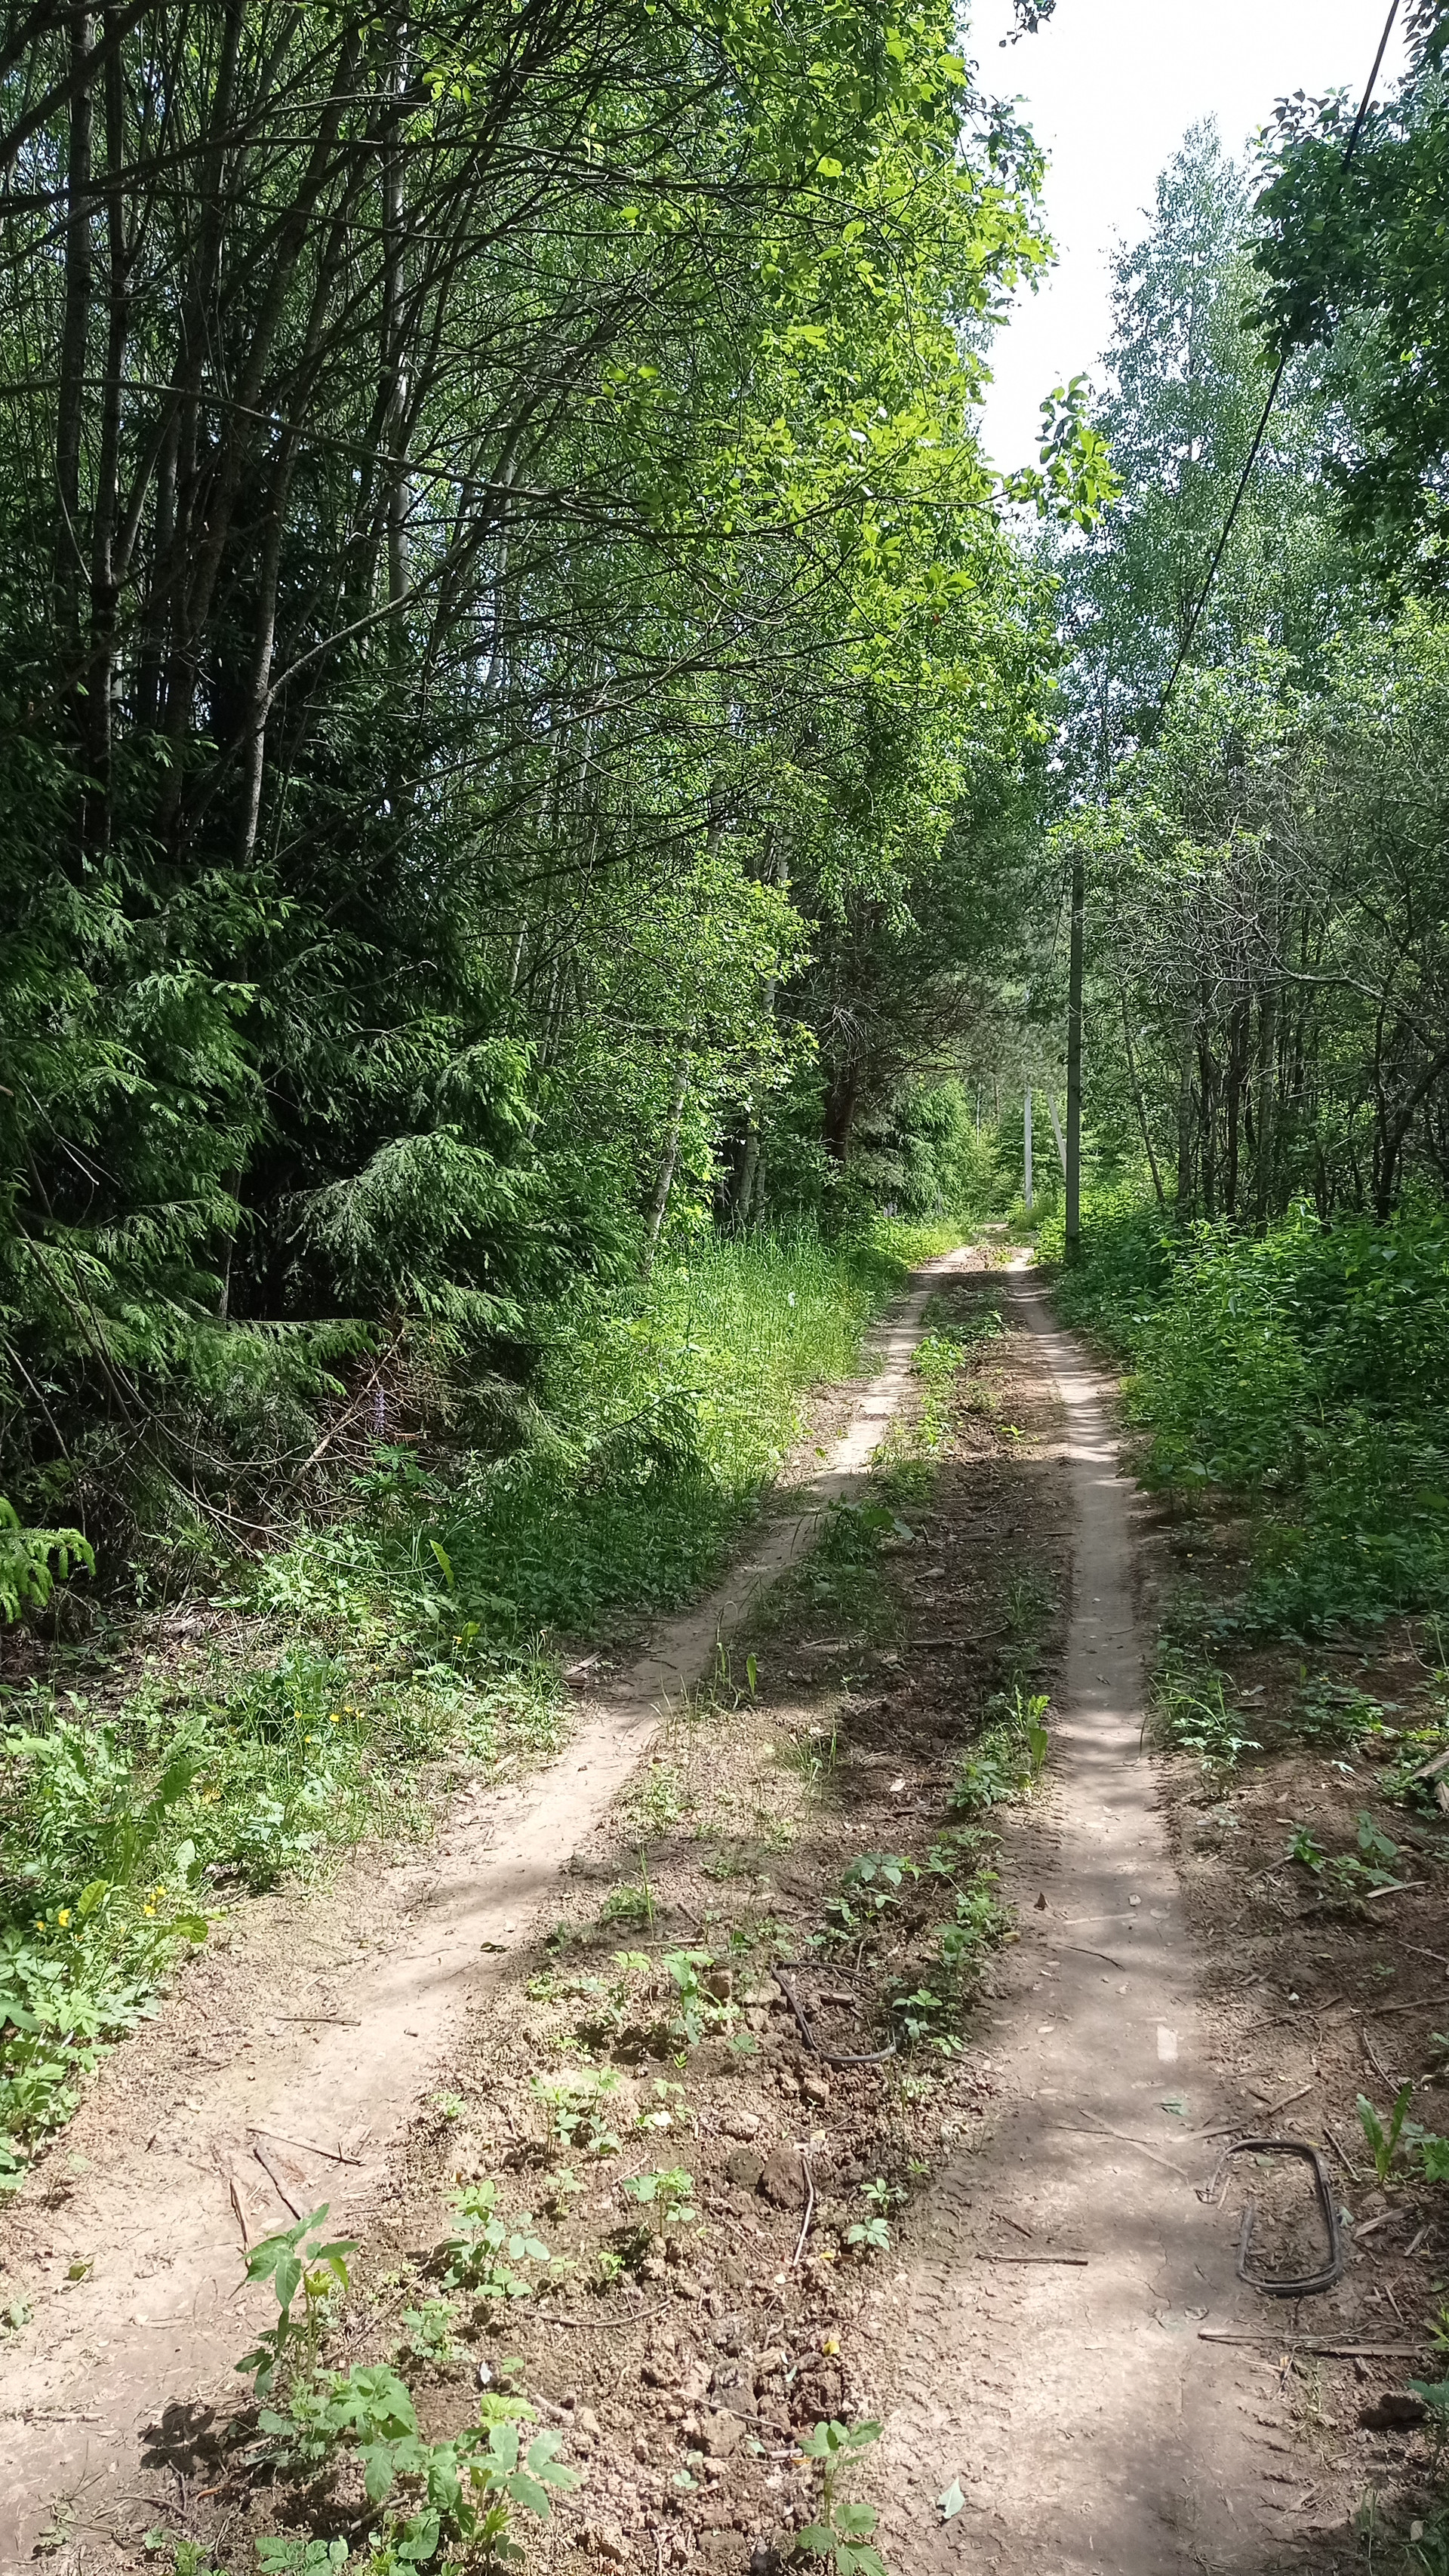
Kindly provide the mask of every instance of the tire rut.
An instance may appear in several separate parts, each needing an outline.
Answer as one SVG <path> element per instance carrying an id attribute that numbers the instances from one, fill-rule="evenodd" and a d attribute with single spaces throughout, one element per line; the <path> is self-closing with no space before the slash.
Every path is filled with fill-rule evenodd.
<path id="1" fill-rule="evenodd" d="M 510 1953 L 525 1945 L 560 1873 L 587 1844 L 650 1745 L 667 1699 L 711 1671 L 718 1642 L 811 1541 L 823 1512 L 856 1489 L 897 1408 L 934 1280 L 969 1256 L 954 1253 L 927 1265 L 866 1343 L 877 1367 L 821 1471 L 768 1520 L 722 1584 L 692 1611 L 661 1625 L 649 1652 L 585 1706 L 566 1752 L 525 1784 L 455 1809 L 422 1867 L 408 1872 L 404 1901 L 378 1888 L 376 1857 L 353 1864 L 347 1896 L 328 1921 L 335 1945 L 391 1916 L 391 1947 L 365 1965 L 341 1962 L 325 2014 L 297 2023 L 295 1971 L 283 1955 L 271 1979 L 232 1975 L 233 2053 L 225 2068 L 185 2077 L 191 2088 L 164 2163 L 107 2081 L 136 2052 L 158 2043 L 140 2034 L 116 2051 L 89 2099 L 86 2129 L 106 2150 L 56 2207 L 51 2169 L 38 2174 L 9 2218 L 8 2286 L 23 2269 L 33 2316 L 0 2350 L 0 2568 L 27 2566 L 57 2496 L 75 2497 L 74 2537 L 117 2538 L 127 2482 L 167 2418 L 235 2394 L 234 2357 L 268 2312 L 264 2295 L 241 2286 L 240 2212 L 253 2239 L 290 2223 L 292 2212 L 252 2150 L 257 2138 L 313 2144 L 290 2183 L 305 2205 L 330 2199 L 332 2227 L 358 2233 L 387 2194 L 390 2165 L 469 2015 L 483 2009 Z M 44 2230 L 47 2270 L 15 2260 Z M 62 2238 L 89 2267 L 73 2282 Z"/>
<path id="2" fill-rule="evenodd" d="M 1051 1325 L 1041 1290 L 1018 1274 L 1007 1283 L 1063 1409 L 1060 1455 L 1074 1510 L 1072 1605 L 1061 1706 L 1053 1723 L 1049 1797 L 1018 1840 L 1020 1943 L 985 2043 L 1005 2090 L 991 2136 L 944 2168 L 917 2216 L 896 2341 L 896 2401 L 887 2418 L 877 2477 L 886 2561 L 914 2576 L 979 2566 L 1007 2576 L 1173 2576 L 1188 2569 L 1261 2576 L 1282 2534 L 1251 2447 L 1249 2364 L 1199 2335 L 1208 2324 L 1262 2329 L 1264 2312 L 1235 2281 L 1235 2232 L 1207 2195 L 1218 2147 L 1200 2135 L 1215 2119 L 1214 2081 L 1198 2050 L 1192 1952 L 1142 1734 L 1146 1680 L 1134 1609 L 1132 1507 L 1102 1395 L 1079 1348 Z M 965 2502 L 947 2517 L 941 2505 L 955 2481 Z"/>

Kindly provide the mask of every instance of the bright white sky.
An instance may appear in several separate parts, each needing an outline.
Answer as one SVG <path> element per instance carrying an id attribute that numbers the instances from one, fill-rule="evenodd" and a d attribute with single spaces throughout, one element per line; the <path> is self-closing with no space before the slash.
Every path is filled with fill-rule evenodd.
<path id="1" fill-rule="evenodd" d="M 995 382 L 985 412 L 985 445 L 1005 470 L 1034 458 L 1039 405 L 1055 385 L 1092 370 L 1109 334 L 1108 255 L 1116 239 L 1140 236 L 1158 174 L 1189 124 L 1214 113 L 1228 147 L 1236 151 L 1270 117 L 1276 98 L 1303 88 L 1310 96 L 1340 86 L 1360 97 L 1381 35 L 1388 0 L 1057 0 L 1056 14 L 1038 33 L 1000 51 L 1000 39 L 1014 22 L 1010 0 L 973 0 L 969 52 L 978 62 L 983 86 L 1001 97 L 1021 96 L 1024 116 L 1050 157 L 1045 201 L 1060 263 L 1035 296 L 1025 295 L 994 351 Z M 1396 32 L 1379 79 L 1381 96 L 1403 66 Z"/>

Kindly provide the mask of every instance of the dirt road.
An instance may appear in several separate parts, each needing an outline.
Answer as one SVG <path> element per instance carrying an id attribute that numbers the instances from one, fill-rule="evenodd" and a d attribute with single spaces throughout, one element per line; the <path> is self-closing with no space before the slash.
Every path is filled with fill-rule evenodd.
<path id="1" fill-rule="evenodd" d="M 709 1671 L 716 1641 L 806 1544 L 821 1511 L 858 1485 L 900 1399 L 931 1285 L 952 1263 L 930 1263 L 869 1344 L 877 1365 L 825 1465 L 762 1530 L 723 1585 L 693 1611 L 663 1626 L 648 1654 L 589 1704 L 565 1754 L 521 1787 L 491 1794 L 455 1812 L 420 1866 L 384 1872 L 374 1857 L 346 1871 L 324 1904 L 275 1919 L 262 1958 L 252 1949 L 200 1962 L 159 2028 L 127 2041 L 98 2079 L 84 2114 L 6 2222 L 5 2287 L 34 2313 L 0 2350 L 0 2567 L 27 2565 L 42 2529 L 107 2536 L 151 2432 L 172 2409 L 235 2392 L 234 2358 L 270 2303 L 239 2285 L 242 2221 L 253 2242 L 294 2215 L 258 2157 L 304 2146 L 302 2207 L 326 2198 L 339 2228 L 386 2190 L 389 2164 L 505 1957 L 527 1942 L 536 1915 L 647 1749 L 669 1696 Z M 138 2055 L 173 2079 L 158 2127 L 155 2080 L 128 2089 Z"/>
<path id="2" fill-rule="evenodd" d="M 1237 2199 L 1221 2214 L 1202 2196 L 1219 2158 L 1217 2094 L 1198 2042 L 1192 1956 L 1143 1740 L 1145 1670 L 1134 1610 L 1132 1489 L 1120 1476 L 1106 1409 L 1080 1350 L 1053 1327 L 1040 1290 L 1026 1277 L 1013 1290 L 1061 1403 L 1074 1528 L 1071 1620 L 1061 1705 L 1052 1730 L 1052 1793 L 1038 1839 L 1039 1897 L 1023 1894 L 1018 1969 L 984 2039 L 1011 2100 L 986 2150 L 961 2156 L 941 2175 L 919 2219 L 901 2343 L 904 2398 L 888 2424 L 888 2563 L 903 2570 L 988 2567 L 1006 2576 L 1163 2576 L 1181 2568 L 1262 2572 L 1274 2527 L 1244 2393 L 1251 2377 L 1241 2350 L 1201 2341 L 1201 2325 L 1264 2327 L 1265 2307 L 1235 2285 Z M 966 2502 L 945 2520 L 939 2501 L 956 2481 Z"/>
<path id="3" fill-rule="evenodd" d="M 961 1258 L 932 1266 L 879 1335 L 876 1372 L 819 1475 L 768 1521 L 731 1578 L 582 1713 L 569 1751 L 525 1786 L 460 1803 L 422 1865 L 350 1868 L 324 1899 L 274 1907 L 263 1939 L 197 1964 L 153 2032 L 117 2052 L 68 2140 L 7 2222 L 6 2283 L 35 2313 L 0 2355 L 0 2566 L 26 2565 L 42 2531 L 99 2576 L 155 2518 L 208 2540 L 236 2424 L 234 2359 L 264 2307 L 239 2286 L 241 2244 L 324 2197 L 403 2281 L 421 2280 L 454 2169 L 471 2154 L 535 2207 L 547 2158 L 531 2108 L 534 2070 L 574 2038 L 578 2008 L 550 1977 L 541 1932 L 562 1914 L 579 1969 L 606 1964 L 620 1937 L 610 1904 L 640 1856 L 630 1805 L 665 1709 L 806 1545 L 825 1506 L 855 1496 L 902 1399 L 933 1288 L 970 1341 L 952 1433 L 874 1574 L 897 1598 L 873 1646 L 848 1595 L 810 1584 L 759 1637 L 760 1691 L 670 1719 L 658 1776 L 674 1783 L 650 1861 L 650 1937 L 787 1941 L 806 1974 L 849 1852 L 919 1850 L 950 1829 L 961 1750 L 1022 1657 L 1032 1602 L 1056 1601 L 1039 1641 L 1050 1657 L 1070 1594 L 1047 1795 L 995 1812 L 1021 1935 L 958 2055 L 837 2059 L 827 2076 L 766 1975 L 742 1982 L 754 2054 L 700 2046 L 653 2092 L 679 2102 L 702 2228 L 642 2285 L 577 2289 L 556 2321 L 541 2301 L 506 2326 L 544 2420 L 562 2426 L 588 2482 L 530 2547 L 553 2570 L 588 2552 L 643 2576 L 666 2566 L 778 2569 L 814 2503 L 793 2438 L 819 2414 L 886 2414 L 873 2480 L 891 2576 L 955 2566 L 1017 2576 L 1267 2575 L 1306 2489 L 1279 2381 L 1252 2349 L 1204 2341 L 1202 2330 L 1262 2332 L 1278 2319 L 1233 2278 L 1237 2208 L 1210 2199 L 1223 2102 L 1198 2032 L 1194 1960 L 1143 1734 L 1143 1658 L 1134 1605 L 1134 1490 L 1120 1477 L 1106 1404 L 1078 1350 L 1053 1328 L 1036 1281 Z M 588 2176 L 580 2209 L 548 2228 L 586 2263 L 629 2204 L 615 2169 Z M 889 2260 L 851 2253 L 862 2182 L 898 2177 Z M 876 1981 L 934 1933 L 901 1906 L 885 1918 Z M 431 2399 L 452 2423 L 477 2399 L 474 2359 Z M 644 2137 L 658 2118 L 646 2072 L 622 2079 Z M 286 2513 L 237 2474 L 228 2513 Z M 391 2347 L 363 2318 L 353 2356 Z"/>

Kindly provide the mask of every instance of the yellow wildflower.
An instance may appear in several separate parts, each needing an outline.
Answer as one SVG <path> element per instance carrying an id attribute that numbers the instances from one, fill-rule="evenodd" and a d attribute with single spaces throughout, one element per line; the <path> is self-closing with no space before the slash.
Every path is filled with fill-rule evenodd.
<path id="1" fill-rule="evenodd" d="M 71 1921 L 71 1911 L 67 1908 L 63 1908 L 58 1911 L 56 1920 L 59 1927 L 64 1929 L 68 1927 Z"/>

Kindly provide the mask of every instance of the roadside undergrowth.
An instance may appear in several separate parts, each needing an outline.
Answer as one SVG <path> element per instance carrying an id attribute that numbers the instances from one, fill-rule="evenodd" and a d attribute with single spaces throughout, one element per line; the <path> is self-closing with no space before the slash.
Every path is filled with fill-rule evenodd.
<path id="1" fill-rule="evenodd" d="M 1449 1226 L 1438 1212 L 1410 1211 L 1385 1228 L 1353 1220 L 1326 1231 L 1302 1208 L 1259 1237 L 1215 1225 L 1177 1235 L 1128 1191 L 1087 1204 L 1084 1260 L 1056 1282 L 1060 1309 L 1128 1362 L 1125 1399 L 1149 1506 L 1158 1638 L 1149 1726 L 1164 1753 L 1167 1808 L 1186 1899 L 1204 1960 L 1207 2039 L 1227 2100 L 1315 2142 L 1333 2173 L 1350 2253 L 1342 2280 L 1315 2306 L 1314 2330 L 1344 2337 L 1347 2359 L 1288 2359 L 1311 2463 L 1321 2568 L 1361 2565 L 1387 2576 L 1430 2576 L 1449 2567 L 1443 2285 L 1449 2256 L 1443 1908 L 1449 1877 L 1449 1428 L 1440 1357 L 1449 1302 Z"/>
<path id="2" fill-rule="evenodd" d="M 706 1582 L 791 1444 L 806 1389 L 853 1371 L 863 1329 L 942 1233 L 889 1226 L 870 1239 L 830 1244 L 811 1232 L 708 1243 L 640 1287 L 552 1316 L 531 1390 L 512 1395 L 511 1430 L 479 1446 L 477 1420 L 445 1405 L 390 1414 L 379 1398 L 362 1445 L 354 1400 L 339 1397 L 337 1453 L 352 1464 L 316 1511 L 255 1555 L 203 1568 L 183 1549 L 171 1584 L 154 1564 L 137 1577 L 143 1605 L 123 1615 L 113 1588 L 89 1611 L 86 1575 L 32 1587 L 31 1614 L 4 1642 L 0 1763 L 0 2191 L 17 2186 L 40 2144 L 67 2120 L 101 2054 L 156 2007 L 169 1973 L 223 1911 L 288 1876 L 314 1877 L 351 1846 L 417 1840 L 460 1778 L 497 1778 L 556 1751 L 567 1727 L 566 1642 L 687 1597 Z"/>

